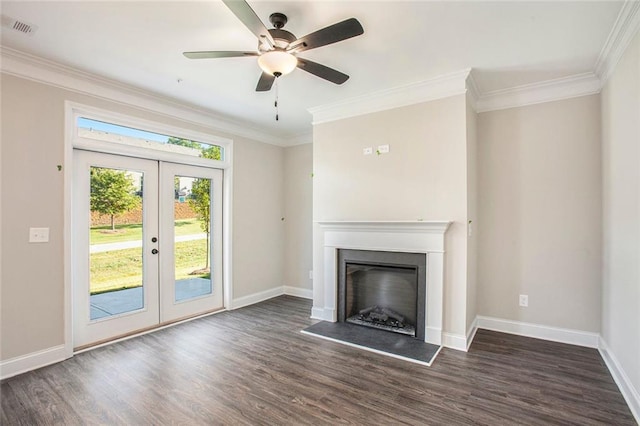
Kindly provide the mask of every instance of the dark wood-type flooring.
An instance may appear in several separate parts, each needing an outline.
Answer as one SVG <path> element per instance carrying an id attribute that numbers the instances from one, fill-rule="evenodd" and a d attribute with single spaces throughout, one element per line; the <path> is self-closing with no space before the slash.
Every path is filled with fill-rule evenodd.
<path id="1" fill-rule="evenodd" d="M 495 425 L 508 424 L 544 425 L 636 424 L 597 350 L 480 330 L 468 353 L 443 348 L 431 368 L 350 347 L 300 333 L 309 324 L 310 301 L 284 295 L 250 307 L 218 314 L 80 354 L 67 361 L 5 380 L 1 390 L 1 425 L 85 424 L 159 425 L 164 424 L 249 424 L 256 425 L 343 424 L 384 425 L 407 424 L 478 424 Z"/>

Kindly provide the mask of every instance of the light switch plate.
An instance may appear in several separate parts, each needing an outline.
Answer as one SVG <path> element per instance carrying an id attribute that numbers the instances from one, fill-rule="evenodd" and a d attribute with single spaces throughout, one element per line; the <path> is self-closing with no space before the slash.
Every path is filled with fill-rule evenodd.
<path id="1" fill-rule="evenodd" d="M 377 151 L 380 155 L 381 154 L 389 153 L 390 149 L 389 145 L 387 143 L 386 145 L 382 145 L 378 146 Z"/>
<path id="2" fill-rule="evenodd" d="M 49 228 L 30 228 L 29 233 L 29 243 L 45 243 L 49 242 Z"/>
<path id="3" fill-rule="evenodd" d="M 365 147 L 367 148 L 363 148 L 363 155 L 371 155 L 373 152 L 373 148 L 371 147 Z"/>

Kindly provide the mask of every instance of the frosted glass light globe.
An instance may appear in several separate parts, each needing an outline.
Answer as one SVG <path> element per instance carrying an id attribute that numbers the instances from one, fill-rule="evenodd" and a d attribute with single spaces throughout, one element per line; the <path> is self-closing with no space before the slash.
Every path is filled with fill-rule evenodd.
<path id="1" fill-rule="evenodd" d="M 297 58 L 291 54 L 281 50 L 273 50 L 264 53 L 258 57 L 258 63 L 261 69 L 266 73 L 270 75 L 274 75 L 278 73 L 281 75 L 285 75 L 293 71 L 297 65 Z"/>

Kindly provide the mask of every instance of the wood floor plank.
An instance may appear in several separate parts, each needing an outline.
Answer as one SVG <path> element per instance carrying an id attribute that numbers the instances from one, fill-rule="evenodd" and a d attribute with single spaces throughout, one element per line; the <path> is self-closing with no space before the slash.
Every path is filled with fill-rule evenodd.
<path id="1" fill-rule="evenodd" d="M 203 318 L 80 354 L 67 361 L 5 380 L 1 386 L 1 421 L 3 425 L 95 424 L 124 425 L 155 424 L 305 425 L 370 424 L 446 425 L 499 424 L 546 425 L 634 425 L 634 419 L 597 351 L 592 349 L 479 330 L 468 353 L 443 348 L 431 368 L 346 346 L 300 333 L 302 329 L 312 324 L 309 301 L 289 296 L 281 296 L 256 305 Z"/>

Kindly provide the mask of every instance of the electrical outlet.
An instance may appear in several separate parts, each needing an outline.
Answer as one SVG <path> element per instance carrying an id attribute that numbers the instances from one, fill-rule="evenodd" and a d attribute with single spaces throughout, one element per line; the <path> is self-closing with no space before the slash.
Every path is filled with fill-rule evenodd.
<path id="1" fill-rule="evenodd" d="M 309 272 L 309 279 L 311 279 L 312 281 L 313 277 L 313 272 L 311 269 Z"/>
<path id="2" fill-rule="evenodd" d="M 29 243 L 45 243 L 49 242 L 49 228 L 30 228 L 29 233 Z"/>
<path id="3" fill-rule="evenodd" d="M 363 149 L 363 155 L 372 155 L 373 153 L 373 148 L 371 147 L 367 147 Z"/>
<path id="4" fill-rule="evenodd" d="M 524 307 L 528 307 L 528 295 L 519 295 L 519 306 Z"/>

